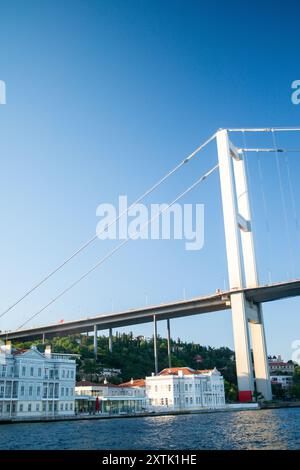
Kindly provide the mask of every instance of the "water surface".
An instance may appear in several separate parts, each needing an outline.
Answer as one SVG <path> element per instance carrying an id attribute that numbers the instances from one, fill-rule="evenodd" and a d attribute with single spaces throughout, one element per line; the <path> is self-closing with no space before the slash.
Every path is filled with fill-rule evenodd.
<path id="1" fill-rule="evenodd" d="M 248 411 L 210 413 L 191 415 L 100 420 L 91 420 L 45 423 L 24 423 L 4 425 L 0 425 L 0 449 L 81 449 L 85 450 L 110 449 L 143 449 L 158 450 L 175 449 L 182 450 L 189 449 L 193 450 L 210 449 L 300 449 L 300 407 L 291 409 L 263 410 Z"/>

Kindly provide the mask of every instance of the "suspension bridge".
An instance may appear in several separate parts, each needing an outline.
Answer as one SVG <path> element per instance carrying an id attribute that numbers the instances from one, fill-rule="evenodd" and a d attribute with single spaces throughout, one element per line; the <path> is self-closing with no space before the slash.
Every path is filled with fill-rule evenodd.
<path id="1" fill-rule="evenodd" d="M 158 373 L 157 330 L 157 321 L 167 321 L 167 333 L 169 365 L 171 368 L 170 319 L 215 312 L 231 309 L 239 396 L 241 402 L 251 401 L 255 388 L 267 401 L 272 399 L 262 307 L 264 303 L 300 295 L 300 279 L 295 279 L 277 283 L 259 284 L 254 245 L 253 230 L 245 161 L 245 152 L 275 152 L 277 163 L 279 154 L 297 150 L 279 148 L 276 139 L 276 132 L 299 132 L 300 128 L 258 128 L 256 129 L 220 129 L 188 156 L 172 169 L 133 203 L 110 224 L 114 224 L 128 211 L 143 200 L 175 173 L 203 150 L 206 146 L 215 141 L 217 145 L 218 163 L 199 178 L 188 188 L 155 215 L 156 218 L 210 176 L 214 171 L 219 170 L 226 246 L 229 289 L 225 291 L 217 290 L 214 294 L 190 299 L 95 316 L 67 322 L 25 328 L 25 326 L 73 288 L 114 255 L 125 245 L 136 238 L 133 235 L 124 240 L 75 281 L 59 293 L 24 322 L 15 331 L 5 331 L 0 333 L 0 339 L 8 341 L 43 339 L 69 334 L 94 332 L 94 350 L 97 355 L 97 335 L 99 330 L 109 330 L 109 347 L 112 352 L 112 330 L 115 328 L 149 322 L 153 322 L 154 330 L 154 358 L 155 372 Z M 238 147 L 231 141 L 231 134 L 238 132 L 272 133 L 273 148 L 256 148 Z M 0 319 L 6 315 L 96 240 L 99 234 L 96 234 L 0 314 Z M 282 182 L 280 176 L 279 181 L 282 196 Z M 250 343 L 253 351 L 253 364 L 252 359 Z M 151 218 L 146 225 L 152 223 Z"/>

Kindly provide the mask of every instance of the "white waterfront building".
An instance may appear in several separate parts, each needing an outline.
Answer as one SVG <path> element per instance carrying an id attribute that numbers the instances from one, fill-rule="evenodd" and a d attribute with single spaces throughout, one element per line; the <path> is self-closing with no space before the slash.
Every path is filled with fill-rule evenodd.
<path id="1" fill-rule="evenodd" d="M 0 419 L 15 418 L 33 418 L 42 417 L 69 416 L 75 414 L 75 397 L 76 363 L 74 355 L 53 353 L 51 352 L 51 348 L 47 346 L 44 353 L 39 352 L 36 347 L 32 346 L 31 349 L 23 350 L 13 350 L 10 344 L 1 347 L 0 354 Z"/>
<path id="2" fill-rule="evenodd" d="M 109 384 L 106 379 L 103 383 L 94 383 L 84 380 L 77 383 L 75 388 L 76 410 L 78 413 L 87 412 L 94 412 L 114 414 L 127 413 L 136 413 L 146 411 L 146 401 L 145 380 L 141 379 L 137 380 L 133 380 L 119 385 Z M 96 410 L 96 398 L 98 401 L 98 410 Z"/>
<path id="3" fill-rule="evenodd" d="M 223 377 L 217 369 L 207 370 L 195 370 L 188 367 L 175 368 L 165 369 L 157 375 L 146 377 L 146 392 L 148 409 L 157 410 L 194 410 L 204 408 L 220 408 L 225 406 L 225 402 L 224 381 Z"/>

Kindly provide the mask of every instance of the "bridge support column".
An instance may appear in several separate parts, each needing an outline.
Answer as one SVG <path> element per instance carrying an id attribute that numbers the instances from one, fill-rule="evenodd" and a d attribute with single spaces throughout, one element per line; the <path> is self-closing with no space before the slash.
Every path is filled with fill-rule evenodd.
<path id="1" fill-rule="evenodd" d="M 42 336 L 42 344 L 45 344 L 45 333 L 43 333 Z"/>
<path id="2" fill-rule="evenodd" d="M 250 343 L 245 297 L 243 293 L 231 294 L 231 302 L 232 318 L 234 342 L 235 351 L 236 367 L 238 383 L 239 397 L 239 402 L 247 402 L 252 401 L 252 396 L 254 389 L 253 370 L 251 356 Z"/>
<path id="3" fill-rule="evenodd" d="M 167 319 L 167 341 L 168 359 L 168 367 L 170 368 L 172 367 L 171 356 L 171 346 L 170 329 L 170 319 Z"/>
<path id="4" fill-rule="evenodd" d="M 159 374 L 158 373 L 158 362 L 157 345 L 157 324 L 156 315 L 153 315 L 153 320 L 154 332 L 153 336 L 154 350 L 154 355 L 155 371 L 155 375 Z"/>
<path id="5" fill-rule="evenodd" d="M 243 279 L 241 255 L 240 238 L 238 222 L 238 213 L 232 159 L 232 153 L 227 130 L 220 130 L 217 135 L 217 139 L 219 166 L 223 212 L 225 234 L 227 258 L 228 270 L 230 289 L 239 289 L 243 287 Z M 254 388 L 253 376 L 249 340 L 248 322 L 246 308 L 246 301 L 243 293 L 235 293 L 231 295 L 231 304 L 234 342 L 239 395 L 240 401 L 244 402 L 251 401 Z"/>
<path id="6" fill-rule="evenodd" d="M 98 331 L 97 325 L 94 325 L 94 353 L 95 359 L 97 359 L 97 354 L 98 344 L 97 329 Z"/>
<path id="7" fill-rule="evenodd" d="M 222 201 L 225 233 L 229 281 L 231 290 L 242 289 L 245 283 L 247 288 L 259 285 L 256 264 L 254 243 L 246 172 L 243 153 L 230 142 L 227 129 L 218 131 L 217 136 L 217 142 Z M 250 321 L 250 328 L 252 340 L 256 386 L 257 392 L 261 393 L 267 401 L 272 399 L 272 395 L 267 356 L 262 309 L 260 305 L 250 308 L 243 293 L 232 293 L 231 300 L 233 326 L 238 382 L 240 401 L 247 401 L 251 399 L 254 387 L 253 370 L 249 344 L 249 338 L 248 321 Z"/>
<path id="8" fill-rule="evenodd" d="M 109 331 L 109 352 L 112 353 L 113 351 L 113 341 L 112 332 L 112 328 L 110 328 Z"/>
<path id="9" fill-rule="evenodd" d="M 251 333 L 253 354 L 254 364 L 255 378 L 256 388 L 257 392 L 263 396 L 265 400 L 272 400 L 272 390 L 271 386 L 269 369 L 267 357 L 267 352 L 264 325 L 262 321 L 261 321 L 258 323 L 250 323 L 250 329 Z M 260 311 L 261 309 L 259 305 L 259 315 L 260 319 L 262 320 Z"/>

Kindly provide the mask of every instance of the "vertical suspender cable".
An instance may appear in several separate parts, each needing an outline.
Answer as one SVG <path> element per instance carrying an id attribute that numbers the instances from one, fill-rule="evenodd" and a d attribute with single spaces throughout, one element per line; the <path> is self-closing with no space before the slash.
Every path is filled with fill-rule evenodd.
<path id="1" fill-rule="evenodd" d="M 251 211 L 251 222 L 252 226 L 253 238 L 255 241 L 255 232 L 256 234 L 255 226 L 256 226 L 253 207 L 253 192 L 252 183 L 250 175 L 250 169 L 248 159 L 248 155 L 247 151 L 243 151 L 244 159 L 246 170 L 247 183 L 248 187 L 249 199 Z M 247 145 L 245 132 L 243 129 L 242 133 L 243 139 L 243 145 L 244 149 L 247 149 Z"/>
<path id="2" fill-rule="evenodd" d="M 289 154 L 285 153 L 285 161 L 287 172 L 288 184 L 291 201 L 292 207 L 293 216 L 297 232 L 299 232 L 299 224 L 296 206 L 294 188 L 292 182 L 290 167 L 289 162 L 288 155 Z"/>
<path id="3" fill-rule="evenodd" d="M 271 263 L 272 255 L 271 257 L 272 252 L 271 247 L 271 233 L 269 220 L 268 215 L 268 209 L 266 195 L 264 187 L 264 183 L 263 174 L 260 156 L 260 152 L 257 153 L 258 157 L 257 161 L 258 167 L 258 171 L 260 187 L 261 194 L 263 206 L 265 222 L 267 238 L 267 263 L 268 283 L 271 284 L 272 282 L 272 278 Z"/>
<path id="4" fill-rule="evenodd" d="M 293 259 L 292 254 L 291 239 L 289 227 L 288 222 L 287 210 L 284 192 L 283 183 L 280 165 L 278 148 L 277 141 L 274 128 L 272 130 L 272 139 L 275 150 L 276 162 L 276 166 L 278 177 L 280 193 L 282 209 L 283 209 L 284 221 L 285 228 L 286 234 L 286 238 L 288 246 L 289 259 L 290 263 L 292 277 L 294 275 L 295 271 Z M 288 270 L 287 273 L 288 277 L 290 277 L 290 274 Z"/>

